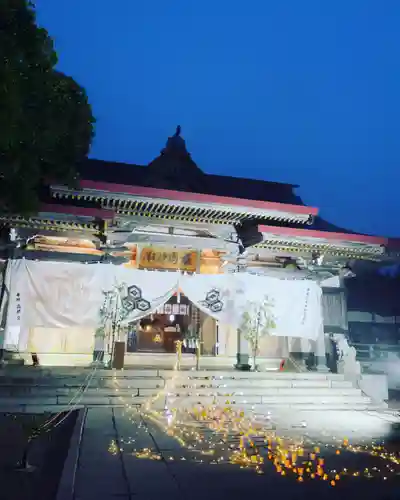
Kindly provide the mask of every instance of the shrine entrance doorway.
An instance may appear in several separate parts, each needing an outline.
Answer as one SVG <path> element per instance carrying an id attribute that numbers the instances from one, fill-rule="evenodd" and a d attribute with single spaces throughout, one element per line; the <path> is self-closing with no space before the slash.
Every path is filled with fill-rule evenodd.
<path id="1" fill-rule="evenodd" d="M 202 355 L 217 355 L 217 326 L 215 320 L 201 311 L 180 292 L 172 297 L 154 313 L 147 316 L 138 321 L 129 324 L 127 332 L 127 352 L 168 353 L 176 353 L 176 341 L 183 341 L 182 353 L 194 353 L 196 348 L 196 341 L 200 341 L 200 350 Z"/>

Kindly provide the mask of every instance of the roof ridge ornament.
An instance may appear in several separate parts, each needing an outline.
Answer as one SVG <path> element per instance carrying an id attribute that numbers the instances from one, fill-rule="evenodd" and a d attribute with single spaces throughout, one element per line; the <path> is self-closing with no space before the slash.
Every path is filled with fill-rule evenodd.
<path id="1" fill-rule="evenodd" d="M 162 155 L 167 155 L 185 157 L 190 157 L 190 153 L 187 151 L 186 146 L 185 140 L 181 136 L 181 126 L 177 124 L 176 130 L 174 135 L 168 138 L 165 148 L 161 152 Z"/>

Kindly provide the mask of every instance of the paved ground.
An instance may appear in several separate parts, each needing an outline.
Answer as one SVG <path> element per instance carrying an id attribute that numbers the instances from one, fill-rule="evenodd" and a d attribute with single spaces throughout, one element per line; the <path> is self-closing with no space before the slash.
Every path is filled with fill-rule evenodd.
<path id="1" fill-rule="evenodd" d="M 7 414 L 0 414 L 0 500 L 53 500 L 57 492 L 58 482 L 63 469 L 63 464 L 69 448 L 69 439 L 74 428 L 76 417 L 74 412 L 64 418 L 62 414 L 56 419 L 51 415 Z M 32 434 L 32 429 L 40 428 L 51 420 L 51 425 L 45 427 L 52 430 L 48 432 L 42 432 L 33 441 L 28 457 L 28 462 L 35 467 L 23 470 L 16 466 L 21 459 L 27 443 L 28 436 Z"/>
<path id="2" fill-rule="evenodd" d="M 294 415 L 286 413 L 248 417 L 225 408 L 206 412 L 200 409 L 193 414 L 179 414 L 174 421 L 170 413 L 141 415 L 134 410 L 105 408 L 88 410 L 81 448 L 80 460 L 75 483 L 75 500 L 110 499 L 128 500 L 191 499 L 235 499 L 259 496 L 289 499 L 308 498 L 318 495 L 328 498 L 400 499 L 400 467 L 398 435 L 393 435 L 386 444 L 381 445 L 383 435 L 387 436 L 397 423 L 393 416 L 350 412 L 311 412 Z"/>

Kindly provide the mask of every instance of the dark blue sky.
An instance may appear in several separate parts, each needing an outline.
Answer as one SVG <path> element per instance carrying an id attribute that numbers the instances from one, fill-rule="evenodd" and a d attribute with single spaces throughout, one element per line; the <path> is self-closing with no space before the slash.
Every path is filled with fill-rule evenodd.
<path id="1" fill-rule="evenodd" d="M 322 216 L 334 223 L 357 231 L 385 235 L 400 236 L 400 199 L 398 185 L 400 178 L 400 0 L 247 0 L 116 0 L 36 0 L 39 23 L 46 27 L 54 39 L 59 56 L 59 69 L 72 76 L 86 88 L 98 122 L 92 157 L 146 165 L 156 156 L 179 122 L 195 162 L 206 172 L 301 184 L 299 192 L 306 204 L 320 207 Z"/>

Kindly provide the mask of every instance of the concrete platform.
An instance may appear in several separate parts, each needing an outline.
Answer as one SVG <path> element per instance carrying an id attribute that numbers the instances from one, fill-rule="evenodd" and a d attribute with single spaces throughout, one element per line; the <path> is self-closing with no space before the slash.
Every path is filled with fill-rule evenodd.
<path id="1" fill-rule="evenodd" d="M 366 500 L 398 499 L 400 466 L 391 462 L 388 469 L 385 459 L 373 456 L 368 450 L 390 435 L 392 422 L 382 419 L 379 414 L 343 412 L 322 413 L 312 412 L 273 412 L 251 415 L 259 437 L 253 436 L 253 441 L 261 443 L 254 448 L 257 452 L 253 461 L 251 451 L 245 451 L 249 463 L 245 466 L 230 463 L 240 442 L 236 431 L 222 433 L 210 430 L 207 423 L 200 424 L 187 416 L 183 423 L 185 432 L 204 437 L 201 442 L 188 438 L 183 442 L 168 433 L 163 425 L 167 422 L 161 414 L 159 422 L 134 410 L 104 409 L 89 409 L 80 441 L 75 438 L 82 430 L 77 426 L 72 448 L 80 457 L 76 469 L 67 461 L 57 500 L 90 500 L 96 498 L 111 498 L 145 500 L 165 499 L 198 500 L 206 498 L 212 500 L 224 498 L 241 499 L 250 495 L 263 497 L 268 491 L 288 500 L 308 498 L 362 498 Z M 317 464 L 322 460 L 323 474 L 301 465 L 304 460 Z M 291 450 L 291 443 L 296 445 L 296 459 L 291 451 L 286 458 L 280 458 L 280 449 Z M 178 437 L 181 427 L 173 427 Z M 272 446 L 268 449 L 265 440 Z M 296 467 L 291 464 L 297 459 Z M 258 463 L 261 456 L 264 463 Z"/>
<path id="2" fill-rule="evenodd" d="M 141 368 L 154 367 L 160 369 L 162 368 L 170 370 L 174 368 L 176 364 L 177 358 L 175 353 L 154 353 L 138 352 L 138 353 L 125 353 L 124 364 L 126 368 Z M 93 360 L 93 353 L 72 353 L 68 354 L 58 353 L 37 353 L 41 366 L 48 367 L 76 367 L 80 368 L 90 366 Z M 233 370 L 236 363 L 236 356 L 228 356 L 221 355 L 217 356 L 202 356 L 200 359 L 200 366 L 205 369 L 214 369 Z M 281 362 L 281 358 L 269 358 L 259 357 L 257 363 L 262 371 L 277 371 Z M 191 369 L 196 367 L 196 356 L 192 354 L 183 353 L 181 360 L 181 368 Z M 32 364 L 31 353 L 27 352 L 18 354 L 27 366 Z"/>

